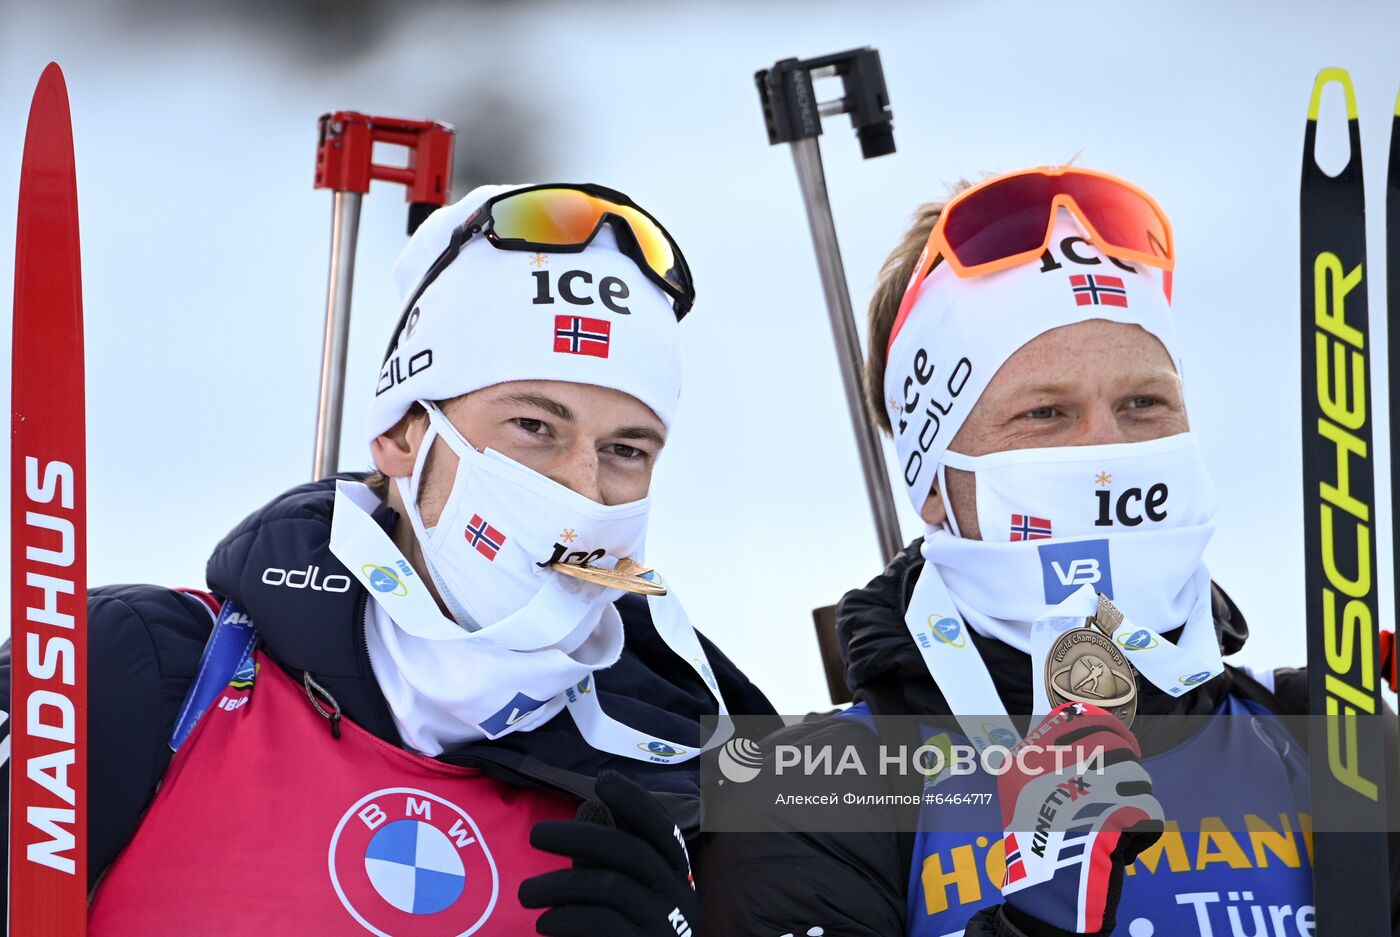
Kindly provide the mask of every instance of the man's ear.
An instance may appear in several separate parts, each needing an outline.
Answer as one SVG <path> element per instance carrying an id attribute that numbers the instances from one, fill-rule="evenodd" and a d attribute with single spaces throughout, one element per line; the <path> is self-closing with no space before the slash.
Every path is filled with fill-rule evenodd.
<path id="1" fill-rule="evenodd" d="M 412 474 L 428 425 L 426 413 L 411 410 L 387 431 L 374 439 L 371 444 L 371 451 L 376 467 L 387 477 L 407 477 Z"/>
<path id="2" fill-rule="evenodd" d="M 947 512 L 942 498 L 935 485 L 926 499 L 919 512 L 922 519 L 931 526 L 936 527 L 942 526 L 947 521 Z"/>

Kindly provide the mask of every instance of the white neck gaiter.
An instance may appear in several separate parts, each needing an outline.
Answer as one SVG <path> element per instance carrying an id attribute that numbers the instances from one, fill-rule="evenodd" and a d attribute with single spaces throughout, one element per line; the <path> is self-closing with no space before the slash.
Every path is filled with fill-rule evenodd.
<path id="1" fill-rule="evenodd" d="M 1139 674 L 1170 696 L 1181 696 L 1224 669 L 1211 613 L 1210 578 L 1201 556 L 1212 532 L 1216 498 L 1190 433 L 1141 443 L 1012 451 L 976 458 L 949 452 L 945 457 L 948 466 L 975 474 L 978 523 L 987 540 L 967 540 L 946 529 L 930 528 L 921 552 L 926 561 L 906 611 L 905 624 L 927 667 L 973 744 L 980 748 L 1018 737 L 987 668 L 965 628 L 1002 641 L 1030 655 L 1035 716 L 1048 712 L 1048 702 L 1039 671 L 1056 636 L 1094 612 L 1096 592 L 1111 597 L 1126 617 L 1112 637 Z M 1181 627 L 1175 643 L 1162 635 Z"/>
<path id="2" fill-rule="evenodd" d="M 406 509 L 440 594 L 454 617 L 444 615 L 420 576 L 371 516 L 379 501 L 364 485 L 339 482 L 333 516 L 331 550 L 369 591 L 378 608 L 365 624 L 371 662 L 405 744 L 433 756 L 455 745 L 537 728 L 566 708 L 590 746 L 626 757 L 663 763 L 687 760 L 699 752 L 619 723 L 602 710 L 593 687 L 594 674 L 619 660 L 625 639 L 620 615 L 612 603 L 622 593 L 555 573 L 545 567 L 561 550 L 563 560 L 612 567 L 621 556 L 641 557 L 646 526 L 647 501 L 611 506 L 600 505 L 493 451 L 476 452 L 434 406 L 426 403 L 431 424 L 411 479 L 400 480 Z M 705 653 L 673 592 L 646 600 L 658 635 L 700 676 L 717 700 L 720 717 L 727 713 Z M 453 486 L 431 535 L 424 529 L 416 502 L 426 455 L 436 435 L 460 456 Z"/>

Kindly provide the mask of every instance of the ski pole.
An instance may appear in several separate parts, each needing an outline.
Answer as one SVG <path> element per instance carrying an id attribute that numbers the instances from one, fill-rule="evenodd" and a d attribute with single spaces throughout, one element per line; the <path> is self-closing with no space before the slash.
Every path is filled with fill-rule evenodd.
<path id="1" fill-rule="evenodd" d="M 450 189 L 454 129 L 438 122 L 367 116 L 356 112 L 340 111 L 320 116 L 314 187 L 333 191 L 331 248 L 313 463 L 313 480 L 334 474 L 338 463 L 345 373 L 356 244 L 362 198 L 373 179 L 405 185 L 410 235 L 435 208 L 444 204 Z M 408 158 L 405 166 L 391 166 L 375 163 L 375 146 L 380 143 L 407 147 Z"/>
<path id="2" fill-rule="evenodd" d="M 894 152 L 892 121 L 878 50 L 866 47 L 808 60 L 786 59 L 755 74 L 771 145 L 790 143 L 813 241 L 856 442 L 883 560 L 888 563 L 903 546 L 879 437 L 865 407 L 861 381 L 862 359 L 857 331 L 827 191 L 818 137 L 822 132 L 821 117 L 849 113 L 865 159 Z M 826 77 L 840 77 L 844 95 L 832 101 L 817 103 L 813 80 Z"/>
<path id="3" fill-rule="evenodd" d="M 1319 935 L 1388 933 L 1390 918 L 1386 834 L 1385 749 L 1382 728 L 1376 629 L 1380 619 L 1376 579 L 1373 414 L 1367 299 L 1365 205 L 1358 114 L 1351 78 L 1342 69 L 1323 69 L 1314 83 L 1306 124 L 1300 191 L 1301 375 L 1305 572 L 1309 709 L 1310 794 L 1314 833 L 1313 887 Z M 1323 87 L 1338 81 L 1345 92 L 1349 141 L 1349 161 L 1334 177 L 1325 173 L 1316 161 L 1317 125 Z"/>
<path id="4" fill-rule="evenodd" d="M 903 545 L 878 433 L 866 410 L 861 378 L 862 355 L 827 190 L 818 138 L 822 132 L 821 117 L 849 113 L 865 159 L 894 153 L 892 117 L 877 49 L 867 47 L 807 60 L 785 59 L 755 74 L 770 144 L 790 143 L 811 233 L 854 433 L 883 561 L 889 563 Z M 850 700 L 836 633 L 835 607 L 814 609 L 813 616 L 830 697 L 836 705 Z M 827 102 L 817 102 L 813 80 L 838 76 L 843 84 L 843 96 Z"/>

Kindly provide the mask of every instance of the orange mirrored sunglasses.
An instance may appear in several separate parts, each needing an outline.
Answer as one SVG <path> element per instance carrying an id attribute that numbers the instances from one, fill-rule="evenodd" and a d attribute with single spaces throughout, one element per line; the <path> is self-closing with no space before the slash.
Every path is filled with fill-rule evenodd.
<path id="1" fill-rule="evenodd" d="M 998 175 L 960 192 L 947 203 L 933 229 L 905 292 L 898 319 L 904 320 L 921 283 L 938 261 L 947 262 L 957 276 L 965 278 L 996 272 L 1038 259 L 1048 249 L 1058 208 L 1065 208 L 1079 221 L 1091 243 L 1114 257 L 1170 270 L 1174 268 L 1174 249 L 1170 222 L 1155 200 L 1142 189 L 1118 177 L 1087 168 L 1046 166 Z"/>

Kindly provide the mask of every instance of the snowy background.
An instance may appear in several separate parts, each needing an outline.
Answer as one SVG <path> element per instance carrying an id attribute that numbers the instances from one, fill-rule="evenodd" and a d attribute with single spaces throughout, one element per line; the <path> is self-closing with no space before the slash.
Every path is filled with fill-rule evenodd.
<path id="1" fill-rule="evenodd" d="M 1242 660 L 1260 666 L 1302 662 L 1304 650 L 1297 358 L 1297 192 L 1303 125 L 1313 77 L 1322 66 L 1348 67 L 1358 90 L 1370 201 L 1372 271 L 1382 265 L 1382 199 L 1388 134 L 1399 77 L 1400 6 L 1392 2 L 1080 3 L 1068 5 L 999 2 L 803 3 L 331 3 L 0 0 L 0 296 L 12 296 L 14 210 L 23 132 L 33 84 L 49 59 L 64 66 L 73 104 L 80 192 L 88 350 L 90 581 L 201 585 L 207 551 L 246 513 L 310 474 L 329 235 L 330 194 L 312 189 L 316 115 L 337 109 L 445 120 L 458 127 L 457 195 L 482 181 L 596 181 L 626 190 L 671 228 L 695 269 L 701 302 L 685 324 L 688 366 L 683 410 L 656 477 L 649 557 L 677 584 L 693 618 L 788 712 L 824 707 L 827 697 L 809 613 L 877 574 L 880 565 L 797 186 L 787 148 L 767 146 L 752 73 L 784 57 L 810 57 L 867 44 L 880 48 L 895 118 L 896 155 L 863 162 L 845 118 L 828 119 L 822 149 L 855 307 L 864 310 L 876 270 L 916 206 L 957 178 L 1070 159 L 1128 177 L 1155 194 L 1175 223 L 1179 253 L 1176 293 L 1192 420 L 1223 499 L 1209 565 L 1247 614 L 1253 636 Z M 402 189 L 383 186 L 366 200 L 361 233 L 342 467 L 367 466 L 364 415 L 387 332 L 398 312 L 387 272 L 404 239 Z M 1385 300 L 1380 276 L 1370 279 L 1373 315 Z M 9 610 L 9 574 L 0 579 L 0 609 Z M 919 531 L 914 514 L 902 506 L 906 535 Z M 1390 545 L 1382 542 L 1379 569 L 1391 570 Z M 1339 91 L 1326 116 L 1342 117 Z"/>

